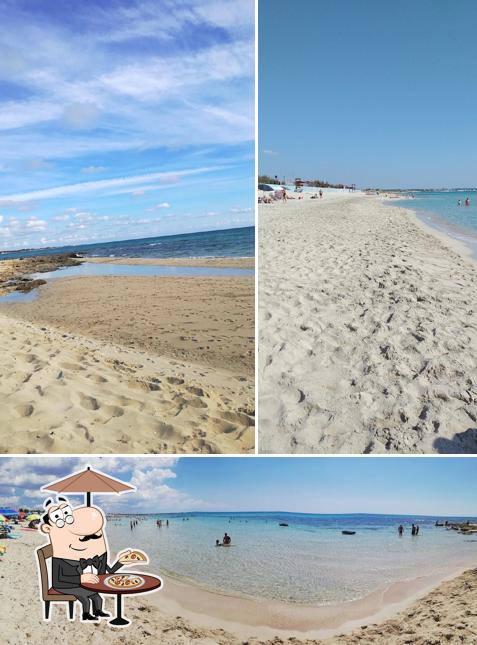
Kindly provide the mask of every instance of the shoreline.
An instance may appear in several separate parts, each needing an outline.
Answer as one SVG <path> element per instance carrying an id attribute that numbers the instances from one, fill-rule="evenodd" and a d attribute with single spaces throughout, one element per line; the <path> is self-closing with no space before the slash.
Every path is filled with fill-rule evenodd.
<path id="1" fill-rule="evenodd" d="M 87 262 L 104 264 L 166 266 L 214 267 L 221 268 L 255 268 L 255 257 L 216 257 L 194 258 L 145 258 L 93 257 L 85 256 L 81 259 Z"/>
<path id="2" fill-rule="evenodd" d="M 477 442 L 475 427 L 477 394 L 471 384 L 477 361 L 477 327 L 475 323 L 476 265 L 452 239 L 426 227 L 410 209 L 384 202 L 381 197 L 359 195 L 331 200 L 302 200 L 286 204 L 259 206 L 260 288 L 258 316 L 261 352 L 259 356 L 261 453 L 426 453 L 475 453 Z"/>
<path id="3" fill-rule="evenodd" d="M 460 254 L 464 259 L 468 260 L 477 265 L 477 238 L 473 243 L 468 242 L 457 235 L 452 235 L 452 228 L 444 226 L 441 228 L 434 224 L 432 219 L 420 214 L 421 212 L 409 206 L 400 206 L 399 201 L 405 198 L 392 199 L 392 205 L 405 211 L 413 222 L 427 233 L 431 234 L 440 241 L 445 243 L 454 251 Z M 389 204 L 391 200 L 383 196 L 378 196 L 378 200 L 385 204 Z M 462 236 L 466 233 L 463 231 Z"/>
<path id="4" fill-rule="evenodd" d="M 151 598 L 151 604 L 173 614 L 180 612 L 189 620 L 205 627 L 228 630 L 244 639 L 258 638 L 263 639 L 283 638 L 308 639 L 326 639 L 343 634 L 347 635 L 366 624 L 387 621 L 445 582 L 453 580 L 472 568 L 468 566 L 450 567 L 444 572 L 421 575 L 387 584 L 358 599 L 327 604 L 303 604 L 235 594 L 209 589 L 194 581 L 184 579 L 160 572 L 169 594 L 167 600 Z"/>
<path id="5" fill-rule="evenodd" d="M 421 629 L 421 612 L 428 616 L 439 601 L 444 604 L 442 623 L 430 619 L 430 629 L 422 628 L 423 633 L 430 638 L 432 630 L 444 629 L 445 619 L 454 621 L 471 620 L 465 606 L 472 607 L 477 593 L 477 572 L 466 567 L 445 574 L 422 576 L 391 585 L 360 601 L 338 604 L 333 607 L 298 607 L 293 604 L 244 599 L 203 590 L 199 587 L 179 582 L 154 569 L 150 572 L 164 578 L 163 591 L 145 596 L 130 596 L 125 598 L 125 615 L 133 621 L 126 631 L 129 640 L 140 644 L 147 643 L 152 634 L 163 642 L 174 644 L 191 637 L 199 643 L 219 642 L 225 645 L 243 643 L 245 639 L 252 643 L 275 643 L 280 639 L 295 639 L 296 643 L 351 644 L 357 642 L 371 642 L 386 645 L 392 641 L 387 638 L 389 625 L 394 635 L 400 630 L 407 635 Z M 7 552 L 1 565 L 5 583 L 0 590 L 0 600 L 11 605 L 11 620 L 5 625 L 4 638 L 11 645 L 23 642 L 27 633 L 30 642 L 41 643 L 48 634 L 49 643 L 60 644 L 68 637 L 79 644 L 117 643 L 118 632 L 102 620 L 97 626 L 80 623 L 77 608 L 75 622 L 67 621 L 64 607 L 55 604 L 49 624 L 41 620 L 41 608 L 33 549 L 45 540 L 35 531 L 22 531 L 20 539 L 9 542 Z M 105 610 L 113 611 L 113 598 L 107 594 Z M 474 600 L 470 597 L 469 586 L 467 581 L 471 581 Z M 370 641 L 361 640 L 365 634 L 370 635 L 374 633 Z M 477 622 L 475 611 L 469 615 Z M 468 627 L 461 634 L 472 633 Z M 31 632 L 36 634 L 37 640 L 32 639 Z M 458 614 L 452 611 L 457 604 Z M 30 612 L 24 613 L 27 606 L 31 608 Z M 406 620 L 411 620 L 411 630 Z"/>

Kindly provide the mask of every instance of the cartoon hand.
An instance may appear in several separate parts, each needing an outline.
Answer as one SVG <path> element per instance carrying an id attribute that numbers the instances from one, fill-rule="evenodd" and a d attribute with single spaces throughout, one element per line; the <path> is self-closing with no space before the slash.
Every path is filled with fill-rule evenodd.
<path id="1" fill-rule="evenodd" d="M 97 584 L 99 581 L 99 577 L 94 574 L 90 573 L 86 573 L 86 574 L 81 575 L 80 579 L 81 583 Z"/>
<path id="2" fill-rule="evenodd" d="M 118 561 L 122 564 L 126 564 L 127 562 L 127 557 L 131 552 L 131 550 L 129 549 L 118 554 Z"/>

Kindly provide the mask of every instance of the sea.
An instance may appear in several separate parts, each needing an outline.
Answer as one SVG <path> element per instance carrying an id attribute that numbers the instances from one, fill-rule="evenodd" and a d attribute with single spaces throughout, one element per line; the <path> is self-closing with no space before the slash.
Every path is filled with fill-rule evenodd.
<path id="1" fill-rule="evenodd" d="M 0 259 L 10 259 L 58 253 L 77 253 L 87 257 L 136 258 L 177 258 L 236 257 L 255 257 L 255 231 L 254 226 L 238 228 L 146 238 L 70 246 L 0 252 Z"/>
<path id="2" fill-rule="evenodd" d="M 401 200 L 396 205 L 409 208 L 415 211 L 419 218 L 425 223 L 466 244 L 477 258 L 477 190 L 467 191 L 460 190 L 456 191 L 416 191 L 412 193 L 413 198 Z M 467 196 L 470 200 L 470 205 L 466 207 L 464 203 Z M 458 206 L 458 200 L 462 202 L 462 206 Z"/>
<path id="3" fill-rule="evenodd" d="M 122 548 L 135 547 L 145 550 L 150 559 L 150 571 L 169 575 L 216 592 L 247 597 L 271 599 L 302 604 L 330 604 L 362 598 L 388 584 L 430 574 L 446 574 L 461 567 L 475 566 L 477 559 L 477 535 L 465 535 L 435 525 L 437 517 L 362 514 L 334 515 L 262 512 L 258 513 L 185 513 L 136 516 L 140 521 L 134 529 L 130 529 L 131 516 L 113 517 L 108 520 L 107 528 L 111 557 Z M 233 547 L 215 547 L 216 539 L 222 540 L 225 531 L 231 536 Z M 419 523 L 420 531 L 417 537 L 411 537 L 411 523 Z M 398 536 L 397 528 L 401 524 L 406 528 L 403 537 Z M 342 535 L 342 530 L 356 531 L 355 535 Z M 446 518 L 450 521 L 464 521 L 471 518 Z M 157 527 L 156 520 L 163 519 L 162 528 Z M 170 526 L 164 526 L 167 518 Z"/>

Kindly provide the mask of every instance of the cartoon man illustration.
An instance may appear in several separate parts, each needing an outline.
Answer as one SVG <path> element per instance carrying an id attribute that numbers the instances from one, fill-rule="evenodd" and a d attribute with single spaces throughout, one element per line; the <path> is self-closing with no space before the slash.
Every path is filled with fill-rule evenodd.
<path id="1" fill-rule="evenodd" d="M 101 510 L 93 506 L 81 506 L 73 509 L 65 497 L 58 497 L 56 502 L 49 498 L 44 505 L 46 512 L 42 519 L 40 531 L 48 536 L 53 549 L 52 564 L 52 586 L 55 590 L 75 596 L 82 605 L 82 621 L 95 621 L 101 618 L 109 617 L 109 614 L 103 611 L 103 599 L 99 593 L 82 587 L 82 583 L 99 583 L 98 575 L 115 572 L 128 562 L 127 556 L 130 550 L 120 553 L 117 561 L 113 566 L 108 565 L 107 543 L 105 533 L 105 518 Z"/>

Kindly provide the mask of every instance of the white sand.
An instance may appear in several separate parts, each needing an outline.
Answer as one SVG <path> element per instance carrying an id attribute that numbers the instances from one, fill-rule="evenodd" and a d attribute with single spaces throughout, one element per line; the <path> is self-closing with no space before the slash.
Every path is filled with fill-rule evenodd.
<path id="1" fill-rule="evenodd" d="M 259 207 L 259 451 L 274 453 L 477 453 L 477 267 L 439 237 L 424 229 L 408 211 L 365 195 L 336 194 L 333 198 L 298 200 Z"/>
<path id="2" fill-rule="evenodd" d="M 97 340 L 0 315 L 1 332 L 0 337 L 1 366 L 0 393 L 0 453 L 218 453 L 252 452 L 254 445 L 253 418 L 239 410 L 248 404 L 253 411 L 253 381 L 222 369 L 175 360 L 117 346 Z"/>

